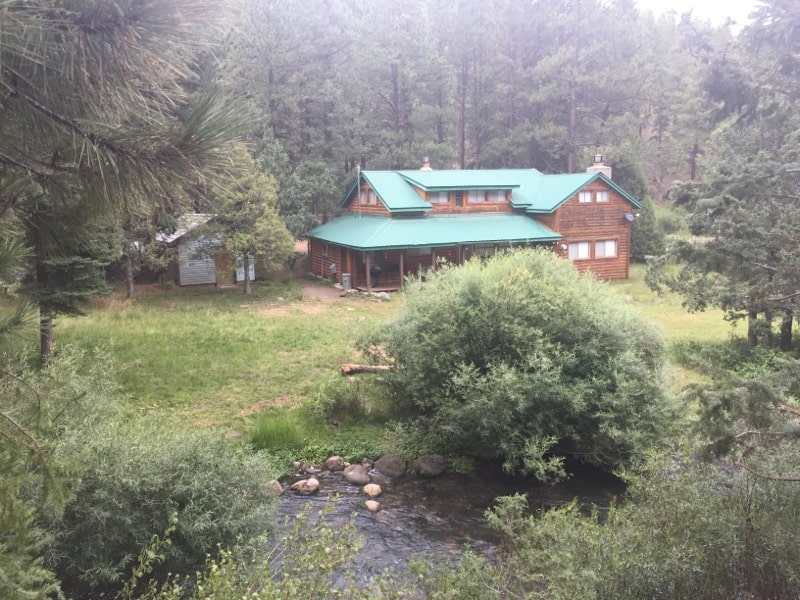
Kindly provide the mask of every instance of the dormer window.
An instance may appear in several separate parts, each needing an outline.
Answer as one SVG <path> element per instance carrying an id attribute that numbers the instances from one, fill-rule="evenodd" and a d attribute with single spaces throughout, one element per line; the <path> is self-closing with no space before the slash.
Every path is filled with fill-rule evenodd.
<path id="1" fill-rule="evenodd" d="M 373 205 L 377 204 L 377 196 L 374 190 L 370 188 L 361 188 L 359 195 L 359 205 L 366 205 L 368 204 Z"/>
<path id="2" fill-rule="evenodd" d="M 487 192 L 487 201 L 492 202 L 506 202 L 506 194 L 505 190 L 493 190 Z"/>
<path id="3" fill-rule="evenodd" d="M 506 190 L 469 190 L 467 193 L 467 199 L 469 203 L 479 203 L 490 202 L 495 203 L 506 202 L 507 200 Z"/>

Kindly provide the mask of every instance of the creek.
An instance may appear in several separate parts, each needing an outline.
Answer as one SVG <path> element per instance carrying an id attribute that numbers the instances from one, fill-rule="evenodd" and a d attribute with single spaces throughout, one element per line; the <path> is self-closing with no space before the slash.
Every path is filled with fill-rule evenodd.
<path id="1" fill-rule="evenodd" d="M 495 497 L 523 493 L 527 495 L 531 511 L 563 505 L 576 499 L 587 512 L 595 505 L 601 514 L 607 511 L 612 500 L 624 494 L 624 484 L 612 475 L 580 466 L 570 466 L 570 479 L 558 484 L 542 484 L 530 478 L 504 476 L 499 466 L 485 465 L 468 474 L 447 473 L 435 478 L 408 476 L 394 480 L 388 479 L 375 470 L 371 471 L 372 482 L 380 485 L 383 491 L 378 499 L 383 507 L 377 514 L 369 511 L 362 505 L 367 498 L 361 488 L 344 480 L 341 473 L 329 472 L 314 475 L 320 482 L 320 491 L 312 496 L 304 496 L 287 489 L 280 506 L 280 513 L 288 519 L 300 512 L 310 503 L 320 509 L 336 496 L 336 511 L 329 517 L 335 523 L 345 524 L 355 512 L 355 526 L 364 543 L 356 558 L 356 571 L 367 579 L 392 568 L 398 575 L 405 572 L 410 560 L 416 558 L 459 558 L 467 545 L 476 553 L 492 559 L 501 540 L 498 534 L 487 526 L 484 512 L 494 505 Z M 295 477 L 283 482 L 290 484 L 302 477 Z"/>

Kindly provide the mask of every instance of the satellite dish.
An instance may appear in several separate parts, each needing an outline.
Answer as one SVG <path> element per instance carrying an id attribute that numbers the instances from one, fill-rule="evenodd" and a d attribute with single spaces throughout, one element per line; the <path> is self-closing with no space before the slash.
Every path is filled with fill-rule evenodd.
<path id="1" fill-rule="evenodd" d="M 635 218 L 634 214 L 632 213 L 625 213 L 624 215 L 625 219 L 629 222 L 633 222 Z"/>

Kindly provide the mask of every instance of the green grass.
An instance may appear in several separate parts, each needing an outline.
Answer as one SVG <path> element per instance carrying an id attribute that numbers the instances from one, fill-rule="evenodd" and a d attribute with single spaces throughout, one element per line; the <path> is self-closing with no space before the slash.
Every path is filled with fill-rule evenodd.
<path id="1" fill-rule="evenodd" d="M 295 405 L 299 399 L 314 394 L 319 382 L 338 370 L 341 363 L 354 361 L 358 358 L 352 342 L 362 330 L 377 323 L 396 309 L 397 303 L 380 303 L 363 299 L 342 299 L 332 303 L 310 300 L 300 301 L 300 290 L 295 283 L 265 284 L 256 285 L 254 295 L 245 298 L 238 289 L 144 289 L 131 303 L 112 299 L 91 310 L 86 317 L 57 319 L 56 340 L 58 345 L 71 344 L 82 347 L 107 346 L 115 358 L 120 388 L 136 408 L 174 414 L 201 424 L 233 426 L 268 408 Z"/>
<path id="2" fill-rule="evenodd" d="M 198 426 L 215 427 L 245 435 L 254 429 L 261 415 L 279 415 L 275 425 L 263 424 L 266 436 L 293 435 L 288 423 L 301 432 L 316 428 L 314 440 L 324 444 L 337 442 L 350 445 L 359 436 L 373 435 L 379 430 L 382 406 L 366 418 L 342 420 L 338 429 L 311 422 L 307 404 L 337 377 L 341 363 L 361 361 L 352 343 L 366 329 L 382 322 L 402 307 L 402 296 L 396 293 L 388 304 L 360 297 L 342 298 L 329 302 L 301 298 L 300 282 L 285 280 L 255 283 L 253 296 L 243 296 L 239 289 L 192 288 L 141 286 L 132 302 L 117 296 L 98 302 L 85 317 L 56 319 L 56 348 L 69 344 L 88 349 L 107 348 L 115 360 L 119 387 L 132 407 Z M 644 266 L 632 265 L 630 280 L 610 283 L 611 289 L 661 330 L 668 345 L 687 339 L 703 342 L 718 342 L 743 333 L 729 327 L 718 310 L 688 315 L 675 295 L 657 296 L 643 284 Z M 673 365 L 669 370 L 673 390 L 698 379 L 699 375 Z M 305 415 L 287 414 L 296 410 L 306 402 Z M 36 342 L 35 327 L 30 326 L 30 342 Z"/>

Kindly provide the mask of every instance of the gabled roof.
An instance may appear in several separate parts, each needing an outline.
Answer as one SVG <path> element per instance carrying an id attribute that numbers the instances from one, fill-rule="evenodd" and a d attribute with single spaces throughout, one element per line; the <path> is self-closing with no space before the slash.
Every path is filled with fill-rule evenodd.
<path id="1" fill-rule="evenodd" d="M 541 214 L 551 213 L 589 184 L 599 179 L 621 195 L 636 208 L 642 209 L 641 204 L 606 176 L 599 172 L 583 172 L 585 173 L 541 175 L 537 178 L 531 178 L 526 186 L 513 194 L 512 205 L 519 208 L 525 208 L 526 212 Z"/>
<path id="2" fill-rule="evenodd" d="M 440 247 L 478 243 L 529 243 L 558 241 L 562 236 L 532 218 L 521 214 L 505 213 L 429 215 L 417 217 L 402 217 L 394 218 L 350 213 L 315 228 L 309 233 L 309 237 L 338 245 L 361 250 L 386 250 L 416 247 Z"/>
<path id="3" fill-rule="evenodd" d="M 390 171 L 363 171 L 360 176 L 368 182 L 380 200 L 391 213 L 431 211 L 432 205 L 426 201 L 402 178 L 398 172 Z M 355 193 L 356 202 L 358 197 L 357 182 L 354 182 L 348 190 L 339 206 L 345 206 Z"/>
<path id="4" fill-rule="evenodd" d="M 636 208 L 643 208 L 640 203 L 600 172 L 587 172 L 571 174 L 543 174 L 535 169 L 492 169 L 488 170 L 415 170 L 393 171 L 364 171 L 360 174 L 370 185 L 390 213 L 423 212 L 431 210 L 432 206 L 415 191 L 414 186 L 426 191 L 468 190 L 472 189 L 495 190 L 512 190 L 512 207 L 525 209 L 529 213 L 544 214 L 551 213 L 577 193 L 582 188 L 596 180 L 600 180 L 620 194 Z M 357 185 L 354 181 L 339 205 L 345 206 L 356 191 Z"/>
<path id="5" fill-rule="evenodd" d="M 158 233 L 155 240 L 169 244 L 181 238 L 196 229 L 210 220 L 214 218 L 214 214 L 192 213 L 178 216 L 177 222 L 177 226 L 174 232 L 170 233 Z"/>

